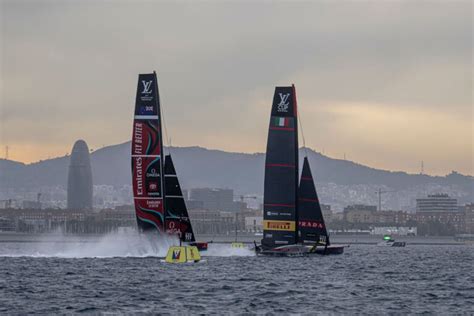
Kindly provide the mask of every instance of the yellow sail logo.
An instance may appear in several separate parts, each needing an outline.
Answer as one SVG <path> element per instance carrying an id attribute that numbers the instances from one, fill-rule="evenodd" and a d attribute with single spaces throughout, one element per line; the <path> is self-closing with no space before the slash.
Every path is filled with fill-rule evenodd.
<path id="1" fill-rule="evenodd" d="M 295 231 L 295 222 L 293 221 L 273 220 L 264 220 L 263 222 L 263 226 L 265 230 L 284 231 Z"/>

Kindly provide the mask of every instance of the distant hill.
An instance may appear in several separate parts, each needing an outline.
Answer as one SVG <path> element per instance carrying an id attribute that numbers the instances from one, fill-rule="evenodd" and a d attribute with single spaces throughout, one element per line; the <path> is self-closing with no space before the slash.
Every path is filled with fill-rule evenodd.
<path id="1" fill-rule="evenodd" d="M 218 150 L 211 150 L 199 147 L 172 147 L 171 152 L 183 188 L 204 187 L 231 188 L 240 194 L 262 194 L 264 173 L 264 153 L 249 154 L 226 152 Z M 307 148 L 308 156 L 316 181 L 323 186 L 323 191 L 328 191 L 324 185 L 331 184 L 338 186 L 355 187 L 359 188 L 364 186 L 375 187 L 381 186 L 397 191 L 408 191 L 412 188 L 422 188 L 428 185 L 435 188 L 449 188 L 460 191 L 466 201 L 474 201 L 474 177 L 463 175 L 454 172 L 444 177 L 394 172 L 372 168 L 346 160 L 333 159 Z M 28 165 L 8 160 L 0 160 L 0 190 L 5 192 L 8 188 L 18 189 L 22 188 L 29 189 L 41 186 L 66 186 L 69 157 L 65 156 L 33 163 Z M 94 184 L 122 185 L 131 184 L 130 157 L 130 141 L 126 143 L 105 147 L 92 153 L 91 158 Z M 300 158 L 304 154 L 300 148 Z M 335 195 L 326 192 L 325 195 Z"/>

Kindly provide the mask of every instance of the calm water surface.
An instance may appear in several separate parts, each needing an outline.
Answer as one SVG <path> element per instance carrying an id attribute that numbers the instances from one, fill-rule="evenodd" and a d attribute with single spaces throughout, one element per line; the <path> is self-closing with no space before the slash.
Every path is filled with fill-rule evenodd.
<path id="1" fill-rule="evenodd" d="M 203 263 L 175 265 L 165 264 L 157 257 L 68 258 L 32 255 L 28 256 L 12 256 L 11 250 L 25 245 L 2 243 L 0 247 L 0 314 L 10 313 L 14 314 L 101 313 L 115 313 L 214 314 L 286 314 L 290 313 L 303 314 L 404 314 L 408 313 L 451 314 L 474 314 L 474 277 L 473 268 L 474 248 L 470 246 L 408 246 L 404 248 L 385 248 L 373 246 L 352 246 L 341 256 L 318 256 L 306 258 L 266 258 L 242 255 L 229 257 L 208 256 Z"/>

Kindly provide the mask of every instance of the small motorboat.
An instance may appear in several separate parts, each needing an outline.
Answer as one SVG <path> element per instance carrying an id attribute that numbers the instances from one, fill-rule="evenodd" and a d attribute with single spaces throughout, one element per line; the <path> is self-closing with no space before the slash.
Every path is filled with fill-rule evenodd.
<path id="1" fill-rule="evenodd" d="M 406 246 L 406 242 L 395 241 L 395 240 L 390 237 L 392 236 L 386 235 L 385 235 L 382 241 L 377 244 L 377 246 L 394 247 L 404 247 Z"/>

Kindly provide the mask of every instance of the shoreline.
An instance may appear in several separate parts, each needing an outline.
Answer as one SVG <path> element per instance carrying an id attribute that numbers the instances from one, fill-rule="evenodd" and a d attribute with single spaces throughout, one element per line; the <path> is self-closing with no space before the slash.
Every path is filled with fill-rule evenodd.
<path id="1" fill-rule="evenodd" d="M 5 243 L 95 243 L 100 241 L 109 236 L 113 236 L 119 240 L 136 233 L 132 231 L 127 233 L 93 234 L 83 234 L 79 235 L 55 233 L 29 234 L 25 233 L 0 232 L 0 244 Z M 453 236 L 400 236 L 392 235 L 398 241 L 403 241 L 410 245 L 465 245 L 469 244 L 468 242 L 456 241 Z M 334 244 L 361 245 L 374 245 L 382 240 L 382 235 L 332 235 L 330 240 Z M 235 235 L 203 235 L 197 235 L 197 240 L 201 241 L 205 241 L 217 244 L 230 244 L 235 241 Z M 253 244 L 255 240 L 258 244 L 263 236 L 251 234 L 243 234 L 237 236 L 237 242 L 241 242 L 245 244 Z"/>

